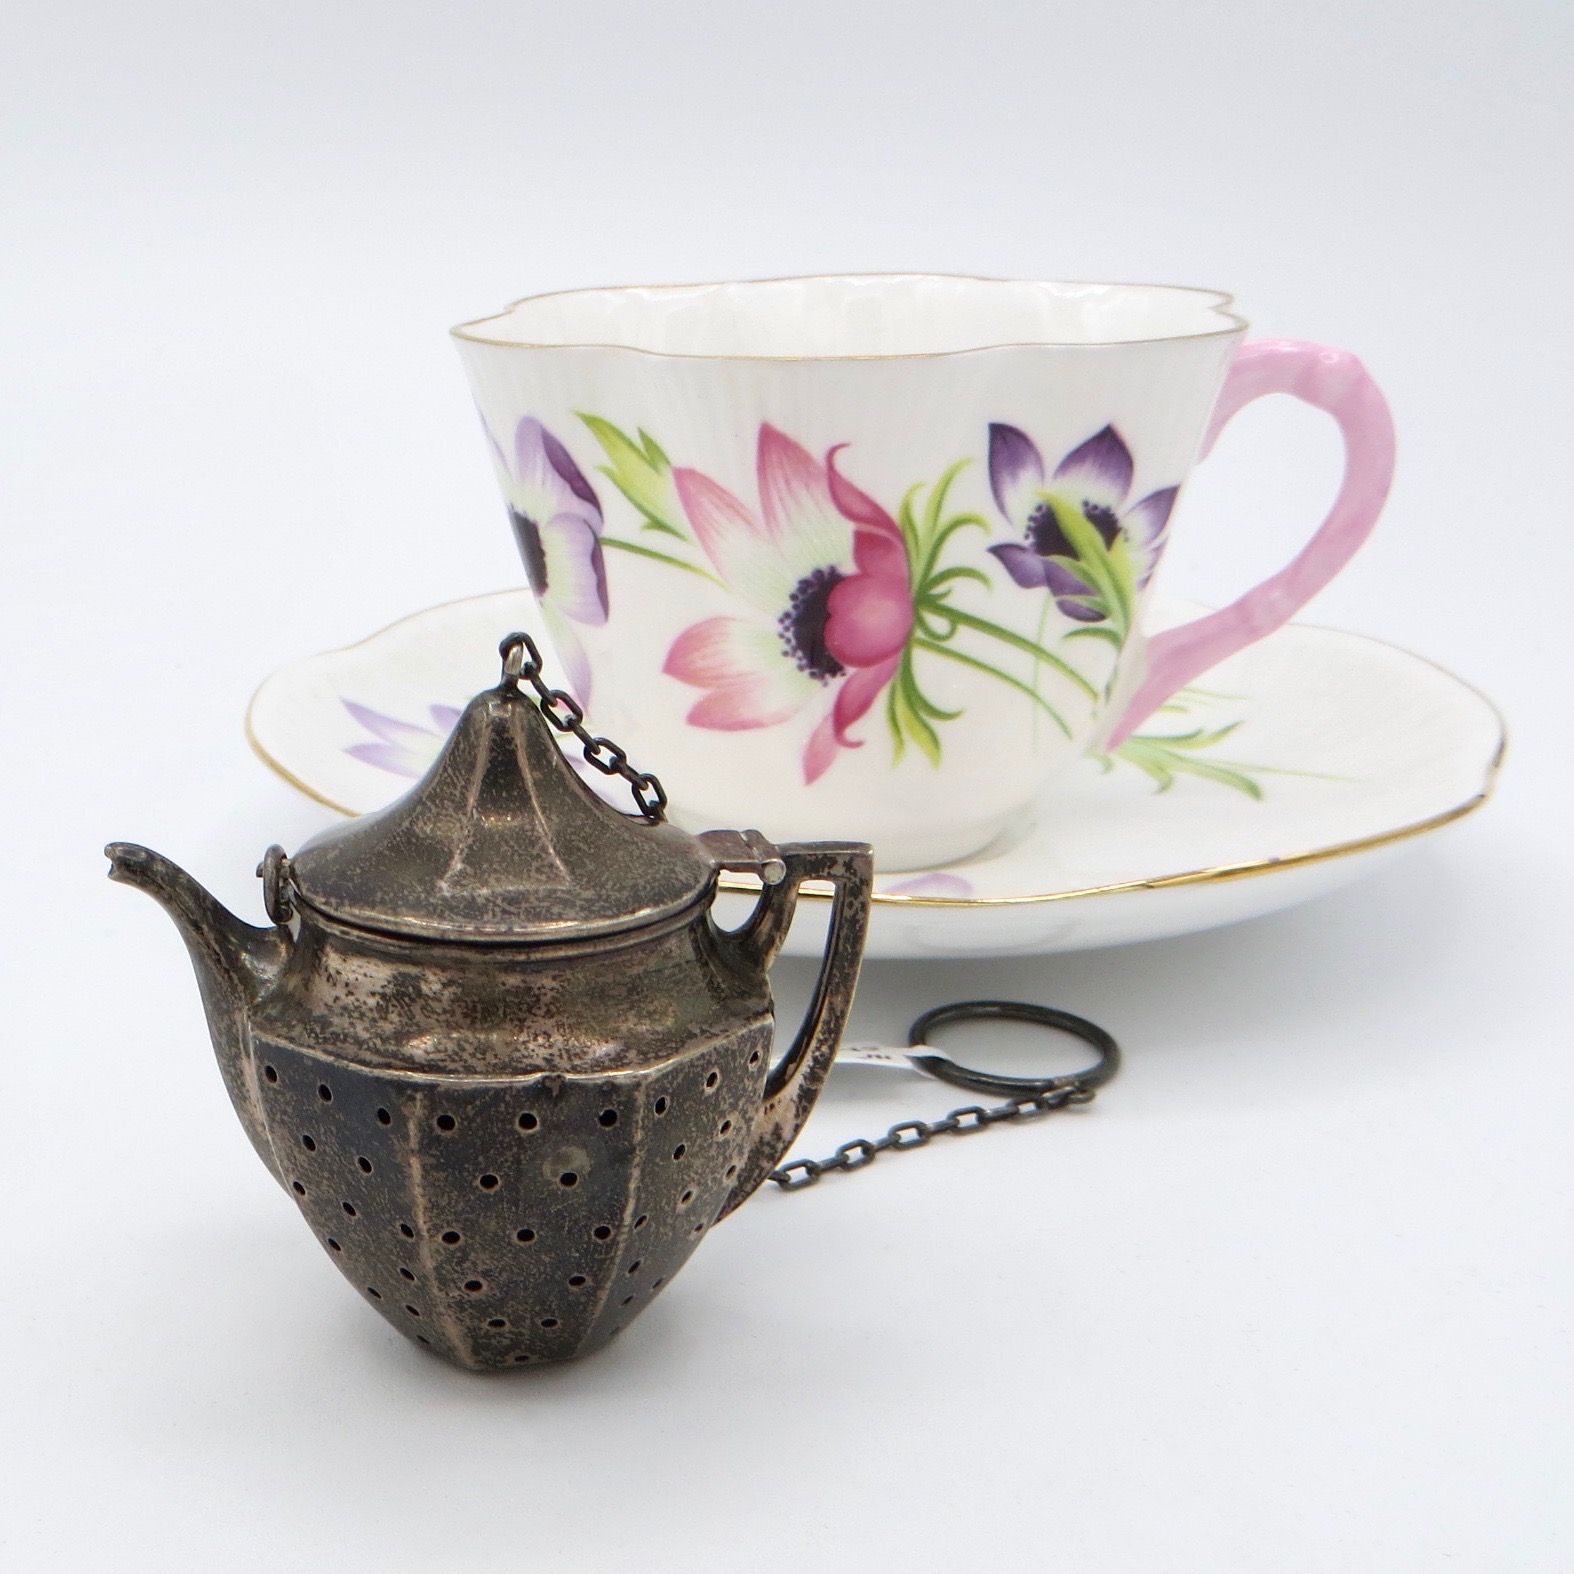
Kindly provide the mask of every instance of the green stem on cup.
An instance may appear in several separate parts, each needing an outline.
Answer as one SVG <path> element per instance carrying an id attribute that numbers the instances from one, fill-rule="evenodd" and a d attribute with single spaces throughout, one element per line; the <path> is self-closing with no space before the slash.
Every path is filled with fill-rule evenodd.
<path id="1" fill-rule="evenodd" d="M 939 656 L 988 674 L 1023 693 L 1052 719 L 1068 739 L 1073 738 L 1072 730 L 1056 709 L 1029 685 L 996 667 L 948 646 L 920 637 L 913 641 L 914 648 Z"/>
<path id="2" fill-rule="evenodd" d="M 695 564 L 640 544 L 604 535 L 599 538 L 603 547 L 610 547 L 660 562 L 686 571 L 710 582 L 725 590 L 726 586 L 720 578 Z"/>
<path id="3" fill-rule="evenodd" d="M 1075 668 L 1035 641 L 932 597 L 923 597 L 918 603 L 922 610 L 998 640 L 1052 667 L 1073 683 L 1091 700 L 1098 701 L 1100 694 Z M 1030 693 L 1036 693 L 1030 686 L 1022 685 Z"/>

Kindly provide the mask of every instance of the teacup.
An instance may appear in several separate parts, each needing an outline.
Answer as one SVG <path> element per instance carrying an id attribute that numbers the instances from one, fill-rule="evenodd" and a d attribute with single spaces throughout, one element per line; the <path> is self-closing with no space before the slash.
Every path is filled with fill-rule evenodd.
<path id="1" fill-rule="evenodd" d="M 1384 399 L 1353 354 L 1295 340 L 1245 341 L 1247 327 L 1221 292 L 1165 286 L 1035 282 L 901 275 L 585 290 L 535 297 L 455 331 L 545 631 L 591 720 L 663 780 L 680 824 L 753 824 L 774 837 L 868 839 L 885 869 L 929 867 L 977 852 L 1029 807 L 1050 776 L 1086 751 L 1114 748 L 1183 685 L 1291 618 L 1348 560 L 1373 527 L 1392 478 L 1394 433 Z M 1149 638 L 1143 614 L 1181 484 L 1226 421 L 1250 400 L 1286 392 L 1333 415 L 1346 443 L 1345 477 L 1332 511 L 1292 563 L 1219 612 Z"/>

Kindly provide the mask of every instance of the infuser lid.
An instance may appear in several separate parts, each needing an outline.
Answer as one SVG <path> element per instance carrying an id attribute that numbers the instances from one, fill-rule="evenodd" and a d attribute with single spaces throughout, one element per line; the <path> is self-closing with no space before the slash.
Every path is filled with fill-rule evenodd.
<path id="1" fill-rule="evenodd" d="M 504 644 L 504 681 L 472 699 L 433 766 L 413 788 L 389 807 L 331 828 L 308 841 L 289 861 L 289 880 L 302 903 L 353 926 L 430 940 L 501 944 L 587 938 L 639 927 L 681 911 L 697 901 L 715 878 L 716 861 L 701 840 L 659 820 L 664 798 L 655 779 L 625 768 L 620 749 L 583 731 L 575 703 L 539 684 L 539 656 L 526 636 L 513 635 Z M 536 684 L 556 715 L 612 770 L 629 778 L 644 819 L 623 814 L 595 794 L 568 761 L 540 707 L 518 687 L 521 674 Z"/>

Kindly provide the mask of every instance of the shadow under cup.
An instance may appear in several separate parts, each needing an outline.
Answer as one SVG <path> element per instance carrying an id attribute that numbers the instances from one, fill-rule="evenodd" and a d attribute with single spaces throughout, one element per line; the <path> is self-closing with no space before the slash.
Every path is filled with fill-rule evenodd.
<path id="1" fill-rule="evenodd" d="M 578 291 L 523 300 L 499 315 L 454 329 L 546 636 L 593 724 L 666 784 L 673 818 L 691 829 L 743 824 L 777 839 L 862 838 L 885 869 L 930 867 L 975 853 L 1021 816 L 1060 767 L 1121 737 L 1200 671 L 1281 624 L 1345 562 L 1376 519 L 1393 461 L 1386 407 L 1354 356 L 1290 340 L 1241 345 L 1247 327 L 1218 292 L 1159 286 L 1037 283 L 907 275 Z M 1320 532 L 1287 569 L 1218 614 L 1147 640 L 1143 612 L 1185 474 L 1234 408 L 1271 391 L 1290 392 L 1336 415 L 1350 451 L 1344 490 Z"/>

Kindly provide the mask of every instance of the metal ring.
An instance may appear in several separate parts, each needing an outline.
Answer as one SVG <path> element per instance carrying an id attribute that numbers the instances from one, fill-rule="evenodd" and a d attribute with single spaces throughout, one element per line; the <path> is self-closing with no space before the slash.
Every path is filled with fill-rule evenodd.
<path id="1" fill-rule="evenodd" d="M 988 1073 L 968 1068 L 937 1052 L 909 1055 L 910 1061 L 922 1071 L 942 1081 L 972 1092 L 1011 1097 L 1042 1094 L 1063 1089 L 1090 1092 L 1108 1082 L 1120 1068 L 1119 1044 L 1107 1031 L 1079 1016 L 1050 1007 L 1010 1001 L 980 1000 L 950 1003 L 933 1009 L 916 1018 L 909 1032 L 909 1049 L 929 1049 L 928 1035 L 937 1028 L 964 1021 L 989 1020 L 1019 1021 L 1069 1033 L 1090 1045 L 1099 1056 L 1095 1064 L 1079 1072 L 1043 1079 Z"/>
<path id="2" fill-rule="evenodd" d="M 265 909 L 270 919 L 277 925 L 287 924 L 294 915 L 294 903 L 290 881 L 289 859 L 282 846 L 273 843 L 265 852 L 256 870 L 257 875 L 263 882 L 263 897 Z"/>
<path id="3" fill-rule="evenodd" d="M 516 687 L 520 677 L 530 671 L 538 671 L 540 667 L 540 654 L 529 634 L 517 631 L 506 635 L 499 645 L 499 654 L 502 659 L 502 682 Z"/>

